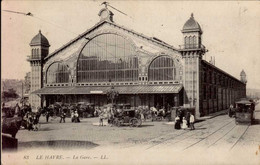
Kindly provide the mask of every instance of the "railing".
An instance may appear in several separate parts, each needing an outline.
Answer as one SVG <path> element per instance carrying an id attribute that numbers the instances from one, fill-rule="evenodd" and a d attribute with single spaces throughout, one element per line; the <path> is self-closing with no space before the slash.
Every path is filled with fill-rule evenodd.
<path id="1" fill-rule="evenodd" d="M 187 44 L 183 45 L 180 45 L 180 49 L 205 49 L 205 46 L 201 44 Z"/>
<path id="2" fill-rule="evenodd" d="M 32 55 L 28 56 L 27 55 L 27 60 L 40 60 L 41 58 L 42 57 L 38 55 L 30 56 Z"/>

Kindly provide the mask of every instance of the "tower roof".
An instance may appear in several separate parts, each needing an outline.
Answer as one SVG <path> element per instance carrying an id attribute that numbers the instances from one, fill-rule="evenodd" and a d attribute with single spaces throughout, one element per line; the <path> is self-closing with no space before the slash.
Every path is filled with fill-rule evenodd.
<path id="1" fill-rule="evenodd" d="M 41 33 L 41 30 L 39 30 L 39 33 L 35 36 L 33 38 L 30 43 L 30 46 L 40 46 L 38 45 L 43 46 L 49 47 L 50 46 L 48 41 L 46 37 Z"/>
<path id="2" fill-rule="evenodd" d="M 183 27 L 182 33 L 183 32 L 198 32 L 202 33 L 202 32 L 201 28 L 199 24 L 194 18 L 193 13 L 192 13 L 190 18 L 188 19 L 190 20 L 187 20 Z"/>

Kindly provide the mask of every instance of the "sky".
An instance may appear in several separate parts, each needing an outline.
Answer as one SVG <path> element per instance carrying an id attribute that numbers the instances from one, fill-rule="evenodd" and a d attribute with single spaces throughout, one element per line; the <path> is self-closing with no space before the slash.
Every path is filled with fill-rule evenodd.
<path id="1" fill-rule="evenodd" d="M 209 61 L 211 57 L 215 56 L 216 66 L 239 79 L 242 68 L 246 72 L 248 81 L 247 88 L 260 88 L 260 1 L 254 1 L 245 2 L 239 1 L 203 1 L 199 2 L 185 1 L 109 1 L 110 5 L 124 12 L 127 16 L 120 13 L 110 8 L 114 15 L 114 22 L 118 24 L 144 34 L 151 37 L 156 37 L 172 45 L 177 48 L 183 44 L 183 37 L 181 31 L 184 24 L 189 18 L 192 12 L 196 21 L 198 21 L 203 31 L 202 42 L 209 51 L 204 55 L 203 59 Z M 29 44 L 32 38 L 41 30 L 42 34 L 46 36 L 51 46 L 50 51 L 51 53 L 96 24 L 99 20 L 98 12 L 104 7 L 100 5 L 103 1 L 2 1 L 1 22 L 1 75 L 2 79 L 23 79 L 26 73 L 30 71 L 30 64 L 26 60 L 30 53 L 30 48 Z M 34 15 L 33 17 L 6 12 L 2 10 L 8 10 L 26 13 L 30 12 Z"/>

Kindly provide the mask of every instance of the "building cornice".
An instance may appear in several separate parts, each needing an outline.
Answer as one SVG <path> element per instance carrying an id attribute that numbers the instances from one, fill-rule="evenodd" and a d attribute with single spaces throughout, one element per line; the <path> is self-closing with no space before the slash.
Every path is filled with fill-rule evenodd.
<path id="1" fill-rule="evenodd" d="M 237 81 L 246 85 L 246 84 L 241 81 L 235 77 L 226 72 L 219 68 L 214 65 L 213 65 L 210 63 L 204 60 L 202 60 L 202 62 L 211 67 L 224 74 L 232 78 Z"/>

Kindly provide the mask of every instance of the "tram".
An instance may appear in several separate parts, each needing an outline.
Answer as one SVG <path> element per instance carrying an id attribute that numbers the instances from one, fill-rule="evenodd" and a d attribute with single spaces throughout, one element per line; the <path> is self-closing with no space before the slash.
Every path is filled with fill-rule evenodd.
<path id="1" fill-rule="evenodd" d="M 252 100 L 242 99 L 244 100 L 237 101 L 235 104 L 235 120 L 236 124 L 245 124 L 249 125 L 253 124 L 255 117 L 254 111 L 255 109 L 255 105 L 253 101 Z"/>

